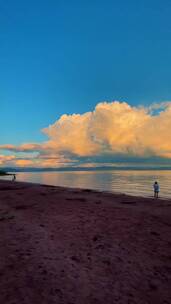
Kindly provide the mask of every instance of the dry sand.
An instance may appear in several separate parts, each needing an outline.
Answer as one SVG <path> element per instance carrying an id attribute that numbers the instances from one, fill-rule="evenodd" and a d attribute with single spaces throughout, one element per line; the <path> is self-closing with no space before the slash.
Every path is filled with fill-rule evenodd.
<path id="1" fill-rule="evenodd" d="M 111 304 L 115 303 L 122 304 L 171 304 L 171 201 L 148 199 L 81 189 L 74 189 L 15 182 L 0 181 L 0 304 L 64 304 Z"/>

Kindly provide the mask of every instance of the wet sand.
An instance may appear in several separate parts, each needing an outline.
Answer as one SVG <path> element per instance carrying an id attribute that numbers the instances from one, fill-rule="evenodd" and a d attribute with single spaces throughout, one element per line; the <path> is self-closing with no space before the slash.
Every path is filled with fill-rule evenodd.
<path id="1" fill-rule="evenodd" d="M 133 197 L 120 194 L 113 194 L 85 189 L 73 189 L 17 182 L 0 181 L 0 303 L 5 304 L 97 304 L 127 304 L 171 304 L 171 200 L 165 200 Z"/>

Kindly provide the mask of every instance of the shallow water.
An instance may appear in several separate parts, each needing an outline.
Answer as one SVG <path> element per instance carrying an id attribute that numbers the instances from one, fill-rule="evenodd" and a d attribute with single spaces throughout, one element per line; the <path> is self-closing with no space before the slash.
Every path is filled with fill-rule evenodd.
<path id="1" fill-rule="evenodd" d="M 109 171 L 84 171 L 56 172 L 51 172 L 17 173 L 17 180 L 22 181 L 60 186 L 95 189 L 108 191 L 113 192 L 120 192 L 132 195 L 137 195 L 144 196 L 148 197 L 153 195 L 153 190 L 152 186 L 154 181 L 157 180 L 160 185 L 160 196 L 162 197 L 171 198 L 171 171 L 162 171 L 148 170 L 142 171 L 134 170 Z M 8 179 L 12 179 L 9 176 Z"/>

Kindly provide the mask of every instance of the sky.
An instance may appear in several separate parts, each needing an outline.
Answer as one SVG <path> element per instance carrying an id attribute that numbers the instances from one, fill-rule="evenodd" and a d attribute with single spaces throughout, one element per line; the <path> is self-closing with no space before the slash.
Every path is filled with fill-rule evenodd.
<path id="1" fill-rule="evenodd" d="M 73 166 L 89 166 L 101 163 L 112 165 L 118 158 L 122 161 L 151 159 L 163 158 L 170 161 L 171 155 L 171 139 L 169 133 L 171 122 L 170 110 L 171 92 L 170 80 L 171 76 L 171 2 L 166 0 L 162 1 L 155 0 L 143 1 L 132 0 L 128 1 L 100 1 L 86 0 L 81 1 L 29 0 L 0 0 L 0 166 L 40 166 L 44 167 Z"/>

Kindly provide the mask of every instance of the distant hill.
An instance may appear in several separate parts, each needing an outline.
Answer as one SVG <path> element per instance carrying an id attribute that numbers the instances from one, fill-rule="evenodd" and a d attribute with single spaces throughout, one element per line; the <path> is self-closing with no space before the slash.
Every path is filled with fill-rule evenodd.
<path id="1" fill-rule="evenodd" d="M 3 172 L 2 176 L 3 175 L 9 174 L 5 172 L 11 172 L 9 173 L 18 172 L 59 172 L 78 171 L 105 171 L 103 170 L 109 171 L 116 170 L 114 171 L 127 170 L 139 170 L 137 171 L 144 170 L 171 170 L 171 166 L 167 165 L 168 166 L 160 165 L 150 165 L 140 166 L 134 165 L 130 165 L 128 166 L 114 166 L 110 167 L 106 166 L 92 167 L 75 167 L 55 168 L 29 168 L 31 167 L 17 168 L 19 167 L 13 168 L 7 167 L 2 170 L 0 170 L 0 172 Z"/>

